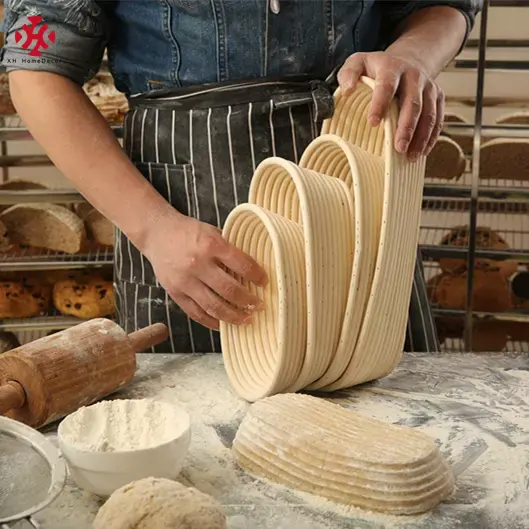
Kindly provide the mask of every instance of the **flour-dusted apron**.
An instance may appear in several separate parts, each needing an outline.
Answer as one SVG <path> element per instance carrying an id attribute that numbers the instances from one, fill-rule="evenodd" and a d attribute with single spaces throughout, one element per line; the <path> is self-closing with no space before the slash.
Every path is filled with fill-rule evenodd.
<path id="1" fill-rule="evenodd" d="M 229 212 L 238 204 L 247 201 L 250 182 L 256 166 L 267 157 L 276 156 L 297 162 L 306 147 L 318 134 L 323 120 L 332 114 L 333 106 L 332 92 L 325 83 L 300 76 L 280 79 L 267 79 L 155 91 L 131 98 L 131 109 L 124 123 L 124 148 L 135 165 L 157 190 L 180 212 L 221 228 Z M 165 322 L 171 331 L 168 341 L 154 348 L 152 352 L 221 352 L 219 334 L 189 319 L 171 299 L 157 281 L 150 263 L 128 240 L 124 234 L 117 232 L 115 282 L 119 322 L 129 332 L 156 322 Z M 407 350 L 433 351 L 440 349 L 428 301 L 420 261 L 416 269 L 407 339 Z"/>

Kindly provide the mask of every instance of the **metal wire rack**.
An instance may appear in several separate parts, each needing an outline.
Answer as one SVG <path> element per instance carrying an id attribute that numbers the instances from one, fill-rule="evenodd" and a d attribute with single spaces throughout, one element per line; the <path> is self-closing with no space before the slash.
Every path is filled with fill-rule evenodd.
<path id="1" fill-rule="evenodd" d="M 529 100 L 519 101 L 496 100 L 484 97 L 485 74 L 488 70 L 502 71 L 506 78 L 509 72 L 519 72 L 528 68 L 529 64 L 521 64 L 519 60 L 513 60 L 508 64 L 504 61 L 487 60 L 488 47 L 513 48 L 529 48 L 529 42 L 518 40 L 487 41 L 487 25 L 490 6 L 509 7 L 506 3 L 499 4 L 485 0 L 482 14 L 479 40 L 470 43 L 478 52 L 477 59 L 455 61 L 451 68 L 465 70 L 474 69 L 477 74 L 476 96 L 471 100 L 458 102 L 475 106 L 474 124 L 448 124 L 443 131 L 451 136 L 473 136 L 473 147 L 471 155 L 467 157 L 466 170 L 460 179 L 448 181 L 428 178 L 425 188 L 420 236 L 420 244 L 425 260 L 425 274 L 427 280 L 441 272 L 437 261 L 443 257 L 458 257 L 466 261 L 467 269 L 473 271 L 476 258 L 518 261 L 519 270 L 527 270 L 529 258 L 529 181 L 517 179 L 515 174 L 512 179 L 480 178 L 480 149 L 483 141 L 492 138 L 529 138 L 529 126 L 517 125 L 491 125 L 483 123 L 483 108 L 489 105 L 501 105 L 519 107 L 527 107 Z M 474 327 L 480 320 L 529 324 L 529 311 L 512 309 L 507 312 L 486 313 L 473 310 L 474 273 L 468 273 L 466 293 L 466 311 L 452 311 L 436 306 L 432 299 L 432 305 L 436 319 L 451 316 L 465 323 L 461 338 L 450 337 L 444 340 L 443 349 L 447 351 L 464 351 L 472 350 Z M 509 245 L 509 249 L 476 249 L 476 231 L 477 227 L 487 227 L 497 232 Z M 441 239 L 457 226 L 469 226 L 468 247 L 453 247 L 440 245 Z M 529 326 L 526 340 L 508 342 L 503 351 L 529 352 Z M 511 4 L 529 6 L 528 2 L 516 3 Z"/>
<path id="2" fill-rule="evenodd" d="M 42 250 L 36 251 L 29 248 L 21 248 L 14 252 L 4 254 L 0 254 L 0 272 L 15 271 L 47 270 L 84 268 L 90 266 L 97 266 L 112 265 L 113 261 L 113 252 L 111 248 L 101 248 L 86 252 L 77 254 L 65 254 L 48 250 Z"/>

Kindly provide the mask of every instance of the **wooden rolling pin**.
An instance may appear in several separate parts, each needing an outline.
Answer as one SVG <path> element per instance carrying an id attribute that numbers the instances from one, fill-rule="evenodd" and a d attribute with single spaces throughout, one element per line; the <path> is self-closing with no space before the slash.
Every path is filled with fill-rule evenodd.
<path id="1" fill-rule="evenodd" d="M 12 350 L 0 356 L 0 415 L 4 415 L 36 428 L 55 421 L 114 392 L 131 381 L 136 371 L 136 353 L 163 342 L 168 336 L 168 328 L 163 324 L 159 323 L 127 335 L 119 325 L 107 319 L 100 318 L 88 321 L 63 331 L 40 339 Z"/>

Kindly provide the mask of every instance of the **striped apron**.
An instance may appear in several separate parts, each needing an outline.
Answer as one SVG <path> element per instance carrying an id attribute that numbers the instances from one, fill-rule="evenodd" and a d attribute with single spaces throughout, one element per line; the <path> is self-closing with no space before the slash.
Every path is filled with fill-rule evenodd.
<path id="1" fill-rule="evenodd" d="M 131 98 L 130 111 L 124 123 L 124 148 L 134 164 L 163 197 L 180 212 L 221 228 L 229 213 L 236 205 L 247 201 L 250 182 L 256 166 L 265 158 L 278 156 L 297 163 L 305 148 L 318 134 L 323 120 L 333 114 L 332 90 L 325 83 L 299 76 L 289 78 L 218 84 L 199 87 L 158 90 Z M 116 242 L 115 285 L 119 323 L 129 332 L 156 322 L 165 322 L 171 331 L 168 341 L 153 348 L 153 352 L 167 353 L 194 352 L 221 352 L 218 332 L 207 329 L 187 317 L 160 286 L 149 262 L 122 233 L 118 231 Z M 439 351 L 439 343 L 426 292 L 420 256 L 416 268 L 407 334 L 406 351 Z"/>

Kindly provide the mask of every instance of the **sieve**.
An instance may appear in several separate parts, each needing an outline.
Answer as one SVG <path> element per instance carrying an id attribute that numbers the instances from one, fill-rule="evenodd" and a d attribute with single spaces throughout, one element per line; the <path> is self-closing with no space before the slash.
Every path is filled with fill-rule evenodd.
<path id="1" fill-rule="evenodd" d="M 0 416 L 0 529 L 9 529 L 9 523 L 25 520 L 35 528 L 39 527 L 38 523 L 31 516 L 49 505 L 61 492 L 65 484 L 67 472 L 65 464 L 54 445 L 39 432 L 26 425 L 10 419 Z"/>

